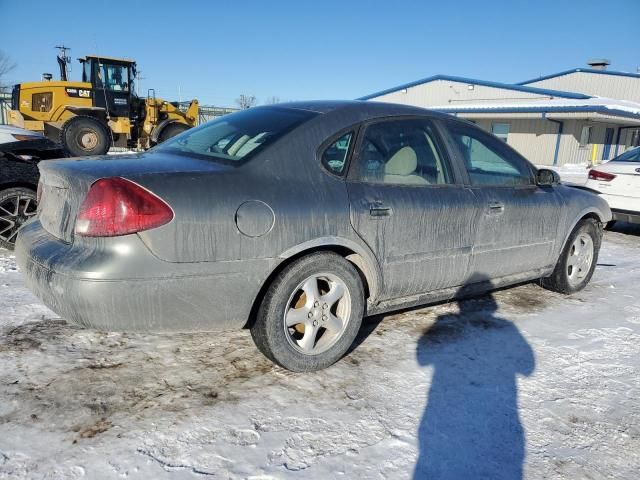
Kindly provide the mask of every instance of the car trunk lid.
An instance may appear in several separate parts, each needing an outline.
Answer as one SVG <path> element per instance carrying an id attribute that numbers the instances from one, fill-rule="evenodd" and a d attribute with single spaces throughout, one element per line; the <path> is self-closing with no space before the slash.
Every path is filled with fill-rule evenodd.
<path id="1" fill-rule="evenodd" d="M 41 188 L 41 195 L 39 207 L 39 218 L 44 229 L 57 238 L 69 243 L 73 242 L 73 234 L 76 220 L 80 207 L 93 183 L 100 178 L 121 177 L 133 180 L 156 173 L 164 174 L 220 170 L 229 168 L 205 160 L 193 159 L 168 154 L 150 153 L 149 154 L 96 157 L 88 159 L 68 159 L 52 161 L 44 161 L 39 164 Z"/>
<path id="2" fill-rule="evenodd" d="M 634 196 L 640 188 L 640 162 L 620 162 L 612 161 L 595 167 L 596 170 L 615 175 L 614 179 L 608 182 L 600 182 L 599 185 L 602 192 L 609 194 L 617 195 Z"/>

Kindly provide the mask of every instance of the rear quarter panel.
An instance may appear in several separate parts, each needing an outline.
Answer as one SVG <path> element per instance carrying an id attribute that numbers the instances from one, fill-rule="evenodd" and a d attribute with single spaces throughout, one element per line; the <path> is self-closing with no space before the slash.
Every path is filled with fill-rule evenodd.
<path id="1" fill-rule="evenodd" d="M 317 149 L 326 138 L 345 127 L 358 122 L 362 116 L 352 114 L 331 118 L 331 114 L 324 114 L 307 122 L 242 165 L 223 172 L 171 175 L 138 176 L 132 179 L 159 195 L 175 210 L 175 220 L 165 226 L 139 234 L 153 253 L 163 260 L 174 262 L 202 262 L 268 258 L 278 257 L 318 238 L 343 238 L 362 244 L 350 225 L 348 196 L 344 180 L 325 171 L 317 157 Z M 264 206 L 257 208 L 241 208 L 248 203 L 251 207 Z"/>

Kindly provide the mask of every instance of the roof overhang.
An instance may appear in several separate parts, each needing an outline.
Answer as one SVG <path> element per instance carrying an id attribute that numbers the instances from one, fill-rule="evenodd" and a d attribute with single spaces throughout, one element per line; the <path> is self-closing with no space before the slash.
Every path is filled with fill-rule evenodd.
<path id="1" fill-rule="evenodd" d="M 455 76 L 447 75 L 435 75 L 426 78 L 394 87 L 358 98 L 357 100 L 371 100 L 392 93 L 404 90 L 436 81 L 447 81 L 469 85 L 478 85 L 492 88 L 529 93 L 553 98 L 578 99 L 588 99 L 592 97 L 582 93 L 554 90 L 542 88 L 496 82 Z"/>
<path id="2" fill-rule="evenodd" d="M 589 122 L 608 123 L 612 123 L 625 126 L 640 126 L 640 119 L 636 119 L 603 114 L 596 112 L 575 112 L 555 113 L 535 112 L 519 113 L 497 112 L 445 112 L 462 118 L 475 120 L 485 119 L 500 120 L 535 119 L 564 120 L 581 120 Z"/>
<path id="3" fill-rule="evenodd" d="M 600 75 L 619 76 L 640 79 L 640 73 L 636 73 L 607 70 L 602 70 L 587 68 L 576 68 L 531 79 L 516 83 L 516 85 L 524 86 L 541 81 L 577 73 L 586 73 Z"/>
<path id="4" fill-rule="evenodd" d="M 497 104 L 475 105 L 458 105 L 454 107 L 447 106 L 437 107 L 430 107 L 434 110 L 467 118 L 527 118 L 582 119 L 629 124 L 640 124 L 640 104 L 629 102 L 619 102 L 608 99 L 601 99 L 601 104 L 596 103 L 596 98 L 589 101 L 574 105 L 556 104 L 559 102 L 547 102 L 543 105 L 501 105 Z"/>

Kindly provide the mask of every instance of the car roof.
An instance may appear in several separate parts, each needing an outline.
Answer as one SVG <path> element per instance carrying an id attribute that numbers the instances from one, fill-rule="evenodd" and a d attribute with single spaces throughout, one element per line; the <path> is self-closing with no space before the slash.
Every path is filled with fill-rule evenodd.
<path id="1" fill-rule="evenodd" d="M 315 100 L 311 101 L 306 101 L 290 102 L 273 105 L 275 107 L 287 108 L 311 111 L 322 114 L 339 111 L 344 112 L 359 112 L 370 118 L 398 115 L 421 115 L 444 118 L 451 118 L 451 115 L 414 106 L 372 101 L 350 100 Z"/>

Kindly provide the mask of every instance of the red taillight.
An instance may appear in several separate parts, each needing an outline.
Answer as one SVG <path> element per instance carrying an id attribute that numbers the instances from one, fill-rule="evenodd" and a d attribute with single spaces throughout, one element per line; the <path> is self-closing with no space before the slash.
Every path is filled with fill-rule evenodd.
<path id="1" fill-rule="evenodd" d="M 594 180 L 603 181 L 607 181 L 607 182 L 612 180 L 617 176 L 612 174 L 592 169 L 589 172 L 588 178 Z"/>
<path id="2" fill-rule="evenodd" d="M 76 223 L 75 231 L 78 235 L 90 237 L 109 237 L 130 234 L 158 227 L 171 221 L 174 215 L 170 207 L 160 198 L 133 182 L 119 177 L 99 179 L 93 184 L 80 208 Z"/>

